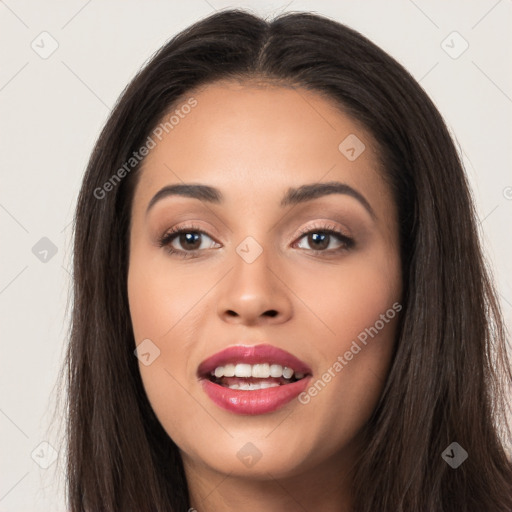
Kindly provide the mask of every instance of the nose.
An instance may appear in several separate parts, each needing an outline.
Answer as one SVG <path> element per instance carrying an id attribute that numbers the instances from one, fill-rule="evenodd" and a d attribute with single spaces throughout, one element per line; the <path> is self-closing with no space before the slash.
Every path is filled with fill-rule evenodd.
<path id="1" fill-rule="evenodd" d="M 249 263 L 235 253 L 233 268 L 220 284 L 217 297 L 217 312 L 223 321 L 235 324 L 254 325 L 277 324 L 285 322 L 292 316 L 293 306 L 290 295 L 291 291 L 286 285 L 283 273 L 271 268 L 265 251 L 253 262 Z"/>

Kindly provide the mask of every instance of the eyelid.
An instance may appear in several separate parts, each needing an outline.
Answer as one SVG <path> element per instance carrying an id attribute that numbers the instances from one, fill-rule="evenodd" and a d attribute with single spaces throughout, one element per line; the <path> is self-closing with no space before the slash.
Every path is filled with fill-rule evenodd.
<path id="1" fill-rule="evenodd" d="M 331 231 L 336 233 L 347 238 L 352 238 L 351 234 L 346 228 L 342 227 L 330 220 L 325 220 L 323 221 L 316 221 L 315 220 L 313 224 L 309 224 L 305 227 L 299 229 L 298 234 L 294 236 L 299 237 L 309 233 L 314 230 L 323 231 Z"/>

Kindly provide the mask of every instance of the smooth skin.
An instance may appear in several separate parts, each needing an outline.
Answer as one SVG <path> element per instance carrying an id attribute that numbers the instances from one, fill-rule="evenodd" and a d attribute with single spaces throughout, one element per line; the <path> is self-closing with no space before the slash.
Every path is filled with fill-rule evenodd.
<path id="1" fill-rule="evenodd" d="M 361 449 L 360 434 L 379 399 L 389 370 L 398 316 L 388 322 L 306 405 L 295 399 L 275 412 L 255 416 L 239 415 L 219 408 L 202 390 L 196 368 L 206 358 L 231 345 L 269 343 L 294 354 L 313 369 L 313 383 L 351 347 L 353 341 L 401 299 L 402 287 L 396 206 L 383 174 L 374 140 L 357 122 L 340 112 L 329 99 L 311 91 L 253 82 L 237 83 L 224 81 L 211 84 L 184 95 L 183 104 L 193 95 L 198 104 L 157 143 L 146 158 L 133 200 L 128 281 L 129 303 L 136 345 L 148 338 L 161 352 L 149 366 L 139 363 L 143 383 L 152 407 L 165 430 L 179 447 L 185 467 L 192 506 L 200 512 L 312 510 L 333 511 L 350 510 L 349 473 Z M 339 181 L 360 193 L 368 202 L 373 214 L 354 196 L 336 192 L 282 208 L 281 199 L 291 187 Z M 220 203 L 177 195 L 165 196 L 146 209 L 156 193 L 168 185 L 185 183 L 202 184 L 217 188 L 224 198 Z M 365 150 L 352 162 L 338 149 L 341 142 L 352 133 L 365 144 Z M 247 237 L 254 239 L 263 252 L 250 264 L 236 250 Z M 250 442 L 262 456 L 254 465 L 245 465 L 236 454 Z M 185 233 L 160 246 L 161 239 L 173 228 L 186 228 Z M 353 240 L 352 245 L 334 235 L 322 236 L 327 228 Z"/>

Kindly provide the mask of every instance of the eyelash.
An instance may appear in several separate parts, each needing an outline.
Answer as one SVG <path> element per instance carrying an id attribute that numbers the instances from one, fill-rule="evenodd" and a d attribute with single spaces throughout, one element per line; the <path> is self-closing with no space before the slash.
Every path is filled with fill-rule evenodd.
<path id="1" fill-rule="evenodd" d="M 192 233 L 204 235 L 214 239 L 199 227 L 194 225 L 177 228 L 172 228 L 166 232 L 158 241 L 159 247 L 165 247 L 168 253 L 183 258 L 194 258 L 199 256 L 196 253 L 204 251 L 202 249 L 198 249 L 190 251 L 177 250 L 170 245 L 178 235 L 185 233 Z M 329 254 L 338 253 L 352 249 L 355 244 L 354 240 L 341 232 L 333 226 L 329 225 L 322 225 L 320 226 L 314 226 L 301 230 L 297 239 L 299 241 L 307 235 L 313 233 L 320 233 L 326 235 L 333 236 L 341 242 L 342 246 L 336 249 L 326 250 L 320 250 L 310 249 L 309 251 L 316 254 L 320 253 Z"/>

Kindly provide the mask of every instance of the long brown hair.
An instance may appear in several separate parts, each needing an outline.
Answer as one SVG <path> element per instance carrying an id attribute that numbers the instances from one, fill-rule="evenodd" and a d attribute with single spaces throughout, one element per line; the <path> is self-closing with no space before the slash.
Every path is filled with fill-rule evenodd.
<path id="1" fill-rule="evenodd" d="M 390 372 L 379 402 L 364 431 L 368 439 L 353 474 L 354 510 L 361 512 L 512 511 L 512 467 L 504 449 L 511 436 L 505 416 L 512 379 L 500 309 L 481 253 L 475 212 L 461 161 L 440 114 L 421 87 L 400 64 L 356 31 L 327 18 L 307 13 L 288 13 L 269 21 L 240 10 L 227 10 L 209 16 L 180 33 L 157 52 L 123 92 L 97 142 L 84 177 L 76 211 L 74 249 L 74 296 L 70 343 L 67 355 L 67 495 L 70 512 L 94 511 L 181 512 L 189 508 L 188 490 L 179 451 L 157 420 L 144 391 L 137 363 L 126 288 L 131 203 L 140 165 L 127 172 L 105 193 L 97 193 L 141 146 L 164 115 L 191 89 L 222 79 L 245 80 L 253 78 L 316 91 L 335 101 L 341 110 L 364 125 L 377 141 L 387 179 L 399 209 L 404 307 Z M 441 454 L 455 441 L 468 453 L 468 457 L 456 470 L 447 464 Z"/>

